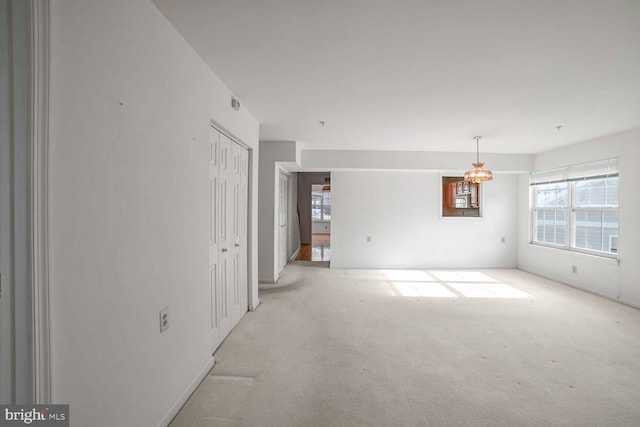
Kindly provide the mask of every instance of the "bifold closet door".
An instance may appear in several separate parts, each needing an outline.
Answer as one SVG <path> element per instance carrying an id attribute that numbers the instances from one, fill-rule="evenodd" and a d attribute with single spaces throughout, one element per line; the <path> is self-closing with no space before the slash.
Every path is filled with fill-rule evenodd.
<path id="1" fill-rule="evenodd" d="M 210 246 L 209 250 L 210 262 L 211 313 L 213 350 L 217 347 L 246 312 L 248 308 L 247 270 L 248 266 L 247 235 L 248 203 L 248 167 L 249 153 L 246 149 L 212 127 L 210 140 L 211 150 L 210 173 Z"/>
<path id="2" fill-rule="evenodd" d="M 230 315 L 231 305 L 235 285 L 234 281 L 233 254 L 234 250 L 233 231 L 233 177 L 231 151 L 234 144 L 226 135 L 220 133 L 218 179 L 219 183 L 218 190 L 219 243 L 218 258 L 218 272 L 219 291 L 217 295 L 217 305 L 220 312 L 221 323 L 220 327 L 221 341 L 225 338 L 233 327 Z"/>
<path id="3" fill-rule="evenodd" d="M 248 168 L 249 154 L 247 149 L 235 143 L 237 157 L 237 168 L 235 185 L 237 189 L 234 204 L 236 208 L 234 215 L 236 222 L 236 226 L 234 230 L 234 246 L 236 253 L 236 272 L 235 283 L 234 302 L 236 317 L 235 325 L 248 310 L 248 252 L 247 248 L 248 242 Z"/>
<path id="4" fill-rule="evenodd" d="M 221 291 L 219 284 L 219 220 L 219 187 L 218 172 L 220 144 L 220 133 L 212 127 L 210 127 L 209 140 L 210 155 L 209 168 L 209 274 L 210 296 L 211 328 L 211 345 L 212 351 L 215 350 L 223 339 L 221 333 L 221 308 L 218 302 Z"/>

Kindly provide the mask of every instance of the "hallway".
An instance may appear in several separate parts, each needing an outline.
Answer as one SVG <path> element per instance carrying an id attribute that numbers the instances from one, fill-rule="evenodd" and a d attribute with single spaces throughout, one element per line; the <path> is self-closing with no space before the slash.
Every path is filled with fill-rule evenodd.
<path id="1" fill-rule="evenodd" d="M 312 234 L 312 244 L 301 244 L 300 251 L 296 260 L 303 261 L 330 261 L 330 234 Z"/>
<path id="2" fill-rule="evenodd" d="M 640 370 L 638 332 L 640 328 L 640 311 L 518 270 L 336 270 L 297 260 L 286 267 L 278 284 L 260 290 L 262 304 L 243 318 L 215 354 L 216 365 L 172 422 L 171 427 L 214 426 L 477 426 L 640 425 Z"/>

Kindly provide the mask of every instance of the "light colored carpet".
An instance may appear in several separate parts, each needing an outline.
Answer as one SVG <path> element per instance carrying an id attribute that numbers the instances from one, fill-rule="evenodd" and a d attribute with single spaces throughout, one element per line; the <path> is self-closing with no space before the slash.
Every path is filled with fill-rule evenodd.
<path id="1" fill-rule="evenodd" d="M 260 290 L 261 304 L 256 312 L 248 313 L 215 354 L 216 365 L 173 422 L 171 427 L 231 426 L 640 426 L 640 311 L 517 270 L 441 271 L 332 270 L 301 261 L 288 264 L 278 284 Z"/>

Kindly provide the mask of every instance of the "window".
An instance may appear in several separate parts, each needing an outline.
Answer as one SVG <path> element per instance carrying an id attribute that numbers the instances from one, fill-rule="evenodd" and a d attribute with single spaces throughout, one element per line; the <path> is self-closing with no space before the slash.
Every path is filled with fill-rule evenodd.
<path id="1" fill-rule="evenodd" d="M 331 197 L 330 186 L 322 186 L 322 190 L 318 191 L 312 191 L 312 220 L 317 221 L 331 221 Z"/>
<path id="2" fill-rule="evenodd" d="M 618 243 L 618 190 L 619 180 L 617 159 L 576 166 L 550 171 L 531 174 L 532 200 L 532 243 L 546 244 L 568 249 L 609 255 L 617 253 Z"/>
<path id="3" fill-rule="evenodd" d="M 617 253 L 618 219 L 618 177 L 591 179 L 575 182 L 575 200 L 573 210 L 573 225 L 574 247 L 582 249 L 613 253 Z"/>
<path id="4" fill-rule="evenodd" d="M 534 227 L 535 231 L 534 236 L 535 241 L 559 245 L 565 245 L 566 231 L 566 209 L 568 206 L 568 183 L 552 183 L 550 184 L 542 184 L 535 186 L 534 195 L 535 205 Z"/>

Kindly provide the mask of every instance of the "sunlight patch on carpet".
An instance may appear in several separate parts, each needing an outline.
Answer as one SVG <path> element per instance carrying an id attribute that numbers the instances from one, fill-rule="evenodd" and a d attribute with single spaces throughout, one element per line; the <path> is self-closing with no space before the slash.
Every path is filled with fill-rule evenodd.
<path id="1" fill-rule="evenodd" d="M 458 296 L 451 291 L 452 290 L 446 288 L 444 285 L 436 283 L 416 282 L 392 282 L 392 284 L 399 296 L 410 297 L 425 297 L 438 298 L 447 297 L 449 298 Z"/>

